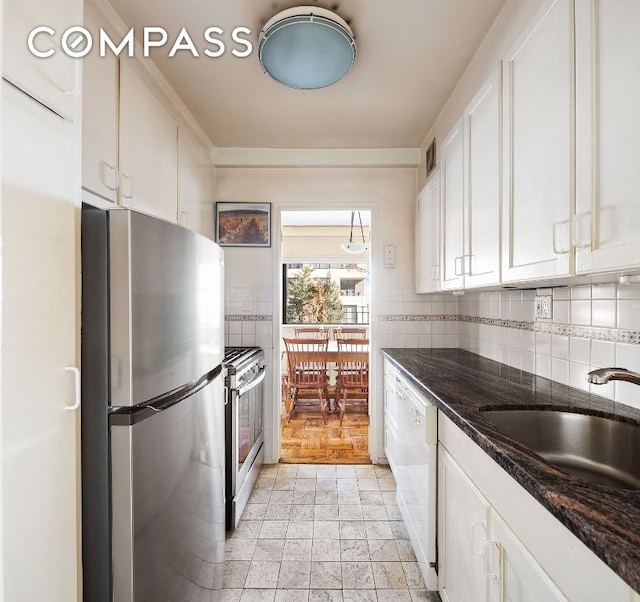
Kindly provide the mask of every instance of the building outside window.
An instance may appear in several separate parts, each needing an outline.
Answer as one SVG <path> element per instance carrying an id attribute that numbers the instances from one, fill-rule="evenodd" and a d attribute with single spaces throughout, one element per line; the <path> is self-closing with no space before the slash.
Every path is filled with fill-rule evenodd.
<path id="1" fill-rule="evenodd" d="M 291 324 L 369 324 L 369 275 L 368 264 L 320 263 L 289 263 L 283 265 L 284 301 L 283 323 Z"/>

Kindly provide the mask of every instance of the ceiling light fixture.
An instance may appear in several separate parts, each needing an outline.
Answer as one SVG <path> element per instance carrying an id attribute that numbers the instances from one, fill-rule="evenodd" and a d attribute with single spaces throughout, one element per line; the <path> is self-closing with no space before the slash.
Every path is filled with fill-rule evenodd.
<path id="1" fill-rule="evenodd" d="M 278 13 L 267 22 L 260 33 L 258 47 L 258 57 L 265 72 L 278 82 L 296 89 L 320 89 L 336 83 L 346 75 L 355 61 L 356 53 L 355 41 L 349 25 L 340 17 L 331 11 L 320 7 L 300 6 L 284 10 Z"/>
<path id="2" fill-rule="evenodd" d="M 360 211 L 357 212 L 358 214 L 362 238 L 362 242 L 353 242 L 353 230 L 355 211 L 351 211 L 351 222 L 350 241 L 347 243 L 342 243 L 341 248 L 345 251 L 352 254 L 357 254 L 362 252 L 368 249 L 368 245 L 365 240 Z"/>

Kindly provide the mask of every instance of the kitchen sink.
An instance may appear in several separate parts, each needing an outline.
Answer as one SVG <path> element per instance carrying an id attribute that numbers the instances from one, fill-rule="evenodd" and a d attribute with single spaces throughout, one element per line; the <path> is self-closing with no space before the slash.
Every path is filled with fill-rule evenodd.
<path id="1" fill-rule="evenodd" d="M 482 416 L 509 437 L 525 446 L 549 463 L 564 472 L 596 484 L 623 489 L 640 489 L 640 426 L 608 418 L 565 411 L 545 410 L 515 410 L 488 410 L 482 412 Z"/>

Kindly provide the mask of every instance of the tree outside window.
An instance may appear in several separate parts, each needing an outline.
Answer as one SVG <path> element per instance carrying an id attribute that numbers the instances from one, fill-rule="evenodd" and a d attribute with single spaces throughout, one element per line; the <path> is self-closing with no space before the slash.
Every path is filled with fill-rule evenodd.
<path id="1" fill-rule="evenodd" d="M 365 290 L 364 282 L 368 277 L 368 271 L 364 265 L 360 267 L 324 264 L 286 264 L 285 269 L 285 300 L 286 304 L 285 321 L 290 324 L 338 324 L 343 323 L 366 322 L 362 319 L 365 315 L 368 322 L 368 303 L 365 296 L 362 300 L 364 306 L 358 309 L 357 313 L 352 311 L 351 306 L 346 312 L 342 297 L 346 294 L 353 295 L 353 291 L 357 281 L 361 281 L 360 289 Z M 333 277 L 332 266 L 339 273 L 345 274 L 347 270 L 351 270 L 349 279 Z M 355 269 L 360 271 L 360 277 L 354 279 L 352 272 Z M 343 290 L 342 282 L 348 282 L 348 289 Z M 352 297 L 349 302 L 354 302 Z"/>

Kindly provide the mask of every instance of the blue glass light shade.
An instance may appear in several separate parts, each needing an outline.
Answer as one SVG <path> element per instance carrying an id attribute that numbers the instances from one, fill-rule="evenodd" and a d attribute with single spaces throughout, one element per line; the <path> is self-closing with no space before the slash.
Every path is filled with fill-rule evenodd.
<path id="1" fill-rule="evenodd" d="M 329 10 L 306 6 L 283 11 L 267 22 L 260 35 L 258 49 L 258 56 L 265 72 L 278 82 L 296 89 L 319 89 L 335 83 L 345 76 L 355 61 L 356 53 L 355 42 L 350 27 L 340 18 Z"/>

